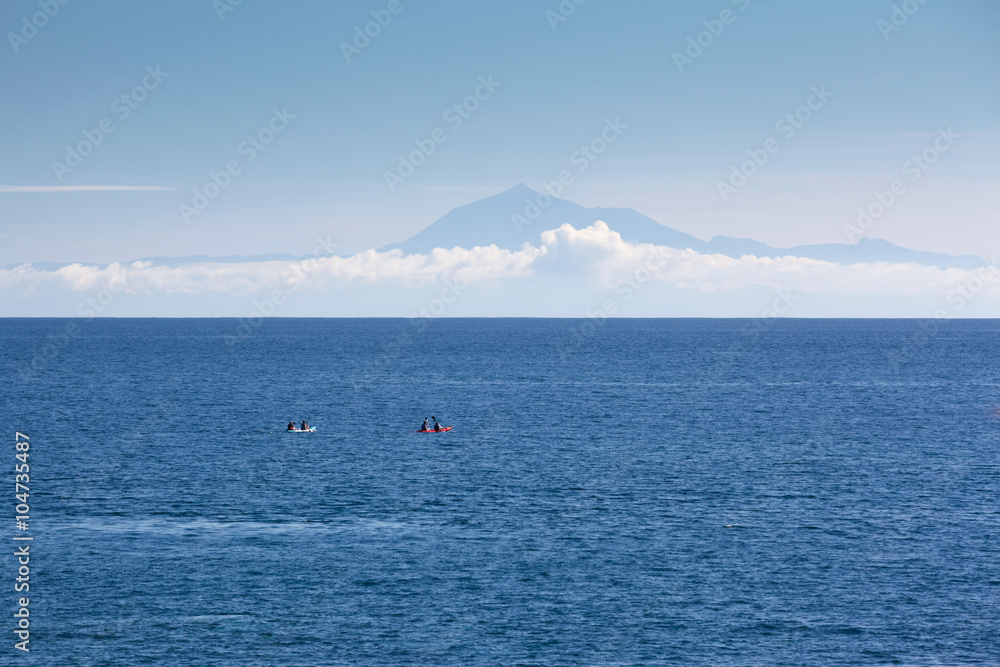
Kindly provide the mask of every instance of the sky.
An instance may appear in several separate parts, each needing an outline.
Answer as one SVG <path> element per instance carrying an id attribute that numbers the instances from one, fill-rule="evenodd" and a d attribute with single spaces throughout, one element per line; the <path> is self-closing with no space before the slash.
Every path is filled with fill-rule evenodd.
<path id="1" fill-rule="evenodd" d="M 260 0 L 178 0 L 142 3 L 8 0 L 0 9 L 0 87 L 4 92 L 0 178 L 0 266 L 30 262 L 125 262 L 147 256 L 311 253 L 321 237 L 347 255 L 403 240 L 456 207 L 523 183 L 540 190 L 568 168 L 576 175 L 561 196 L 586 206 L 629 207 L 704 240 L 718 234 L 753 238 L 776 246 L 853 241 L 847 227 L 897 181 L 903 187 L 865 233 L 915 249 L 986 256 L 1000 249 L 997 151 L 1000 147 L 1000 5 L 988 0 L 839 1 L 715 0 L 698 2 L 533 0 L 492 3 L 396 1 L 283 3 Z M 1 314 L 54 313 L 79 301 L 42 293 L 17 296 Z M 616 139 L 578 171 L 579 149 L 596 141 L 610 121 L 622 129 Z M 163 298 L 153 313 L 186 314 L 184 302 Z M 206 299 L 190 312 L 243 309 Z M 429 145 L 411 173 L 399 160 Z M 733 171 L 756 156 L 748 177 Z M 913 163 L 921 154 L 932 155 L 933 164 Z"/>

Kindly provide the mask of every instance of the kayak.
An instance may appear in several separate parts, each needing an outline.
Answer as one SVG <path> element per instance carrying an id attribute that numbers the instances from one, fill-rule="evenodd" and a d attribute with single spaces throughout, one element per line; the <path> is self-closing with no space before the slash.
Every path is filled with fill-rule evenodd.
<path id="1" fill-rule="evenodd" d="M 451 426 L 447 426 L 449 427 L 444 427 L 438 431 L 435 431 L 434 429 L 422 430 L 418 430 L 414 432 L 421 433 L 437 433 L 450 431 L 450 430 L 455 427 Z"/>
<path id="2" fill-rule="evenodd" d="M 314 432 L 316 431 L 316 427 L 312 427 L 308 429 L 286 429 L 286 432 L 292 433 L 295 432 Z"/>

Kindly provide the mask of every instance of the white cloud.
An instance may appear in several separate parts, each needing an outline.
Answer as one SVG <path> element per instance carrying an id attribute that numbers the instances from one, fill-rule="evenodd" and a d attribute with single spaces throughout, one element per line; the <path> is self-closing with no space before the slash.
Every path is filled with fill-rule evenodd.
<path id="1" fill-rule="evenodd" d="M 405 255 L 399 250 L 384 252 L 370 250 L 347 257 L 329 257 L 292 263 L 285 282 L 291 282 L 299 272 L 306 277 L 303 281 L 306 285 L 352 282 L 364 283 L 397 282 L 407 287 L 413 287 L 433 282 L 442 277 L 454 278 L 465 283 L 492 282 L 506 278 L 529 275 L 531 266 L 535 259 L 546 252 L 546 248 L 535 248 L 526 244 L 522 250 L 516 252 L 491 246 L 468 249 L 457 247 L 450 249 L 437 248 L 427 255 L 416 254 Z"/>
<path id="2" fill-rule="evenodd" d="M 584 271 L 595 277 L 600 287 L 606 287 L 644 267 L 651 279 L 669 283 L 676 287 L 712 291 L 726 291 L 757 285 L 800 292 L 833 293 L 880 293 L 917 294 L 947 292 L 959 283 L 977 278 L 978 270 L 946 269 L 915 264 L 865 263 L 846 265 L 807 258 L 788 256 L 775 258 L 748 256 L 734 258 L 718 254 L 706 254 L 660 246 L 627 243 L 601 221 L 579 231 L 568 225 L 542 233 L 542 244 L 548 251 L 540 265 L 551 264 L 551 269 L 558 271 Z"/>
<path id="3" fill-rule="evenodd" d="M 942 269 L 914 264 L 869 263 L 846 265 L 799 257 L 764 258 L 749 256 L 738 258 L 651 245 L 626 243 L 602 221 L 580 230 L 568 225 L 542 233 L 539 247 L 526 244 L 518 252 L 489 247 L 437 249 L 428 254 L 405 255 L 399 250 L 383 252 L 371 250 L 346 257 L 326 257 L 292 262 L 198 263 L 177 267 L 155 266 L 147 262 L 97 267 L 75 264 L 52 271 L 40 271 L 28 265 L 0 271 L 0 289 L 50 284 L 72 291 L 95 291 L 114 284 L 125 275 L 125 292 L 224 293 L 239 295 L 275 288 L 315 288 L 369 284 L 386 284 L 409 288 L 433 283 L 445 278 L 467 284 L 494 284 L 536 276 L 568 277 L 581 287 L 606 288 L 641 271 L 644 281 L 706 292 L 722 292 L 753 286 L 818 293 L 944 294 L 963 283 L 981 281 L 985 292 L 1000 293 L 1000 286 L 991 282 L 993 273 L 987 270 Z"/>

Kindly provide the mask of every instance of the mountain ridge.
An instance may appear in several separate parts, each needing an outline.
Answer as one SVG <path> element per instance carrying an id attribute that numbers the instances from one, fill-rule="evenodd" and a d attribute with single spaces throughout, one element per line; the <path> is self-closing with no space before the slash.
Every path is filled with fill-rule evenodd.
<path id="1" fill-rule="evenodd" d="M 943 268 L 975 269 L 987 263 L 975 255 L 954 255 L 909 249 L 882 239 L 864 237 L 854 244 L 831 243 L 802 245 L 785 248 L 775 247 L 753 239 L 717 235 L 706 241 L 658 222 L 630 208 L 616 207 L 585 207 L 570 201 L 538 192 L 520 182 L 508 190 L 455 208 L 406 240 L 379 247 L 378 251 L 400 250 L 406 254 L 427 254 L 435 248 L 491 246 L 517 251 L 526 243 L 538 246 L 541 232 L 569 223 L 579 230 L 601 219 L 627 242 L 660 245 L 737 258 L 747 255 L 774 258 L 784 256 L 795 256 L 842 264 L 881 262 L 896 263 L 912 263 Z M 205 255 L 144 257 L 120 263 L 126 265 L 138 261 L 147 261 L 160 266 L 174 267 L 195 263 L 227 263 L 307 260 L 311 255 L 274 254 L 214 256 Z M 96 262 L 30 262 L 35 269 L 52 271 L 74 264 L 86 266 L 107 266 Z M 0 269 L 10 270 L 28 263 L 9 263 Z"/>
<path id="2" fill-rule="evenodd" d="M 541 231 L 556 228 L 567 222 L 578 229 L 592 225 L 596 220 L 603 220 L 627 242 L 656 244 L 737 258 L 746 255 L 768 257 L 795 256 L 844 264 L 868 262 L 913 263 L 944 268 L 975 268 L 984 265 L 984 259 L 973 255 L 954 255 L 909 249 L 882 239 L 864 237 L 854 244 L 831 243 L 802 245 L 785 248 L 775 247 L 753 239 L 717 235 L 706 241 L 662 224 L 630 208 L 587 208 L 570 201 L 535 191 L 522 182 L 507 190 L 456 208 L 404 241 L 383 246 L 378 251 L 399 249 L 408 254 L 426 254 L 434 248 L 470 247 L 495 245 L 503 249 L 518 250 L 527 242 L 537 246 Z"/>

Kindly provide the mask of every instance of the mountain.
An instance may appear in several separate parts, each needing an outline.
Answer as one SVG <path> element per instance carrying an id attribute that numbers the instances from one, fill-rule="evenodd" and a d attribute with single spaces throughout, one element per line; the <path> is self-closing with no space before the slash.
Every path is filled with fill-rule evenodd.
<path id="1" fill-rule="evenodd" d="M 864 237 L 855 244 L 842 244 L 832 243 L 826 244 L 793 246 L 783 253 L 843 264 L 866 262 L 913 263 L 949 268 L 973 269 L 985 265 L 986 261 L 982 258 L 970 255 L 956 255 L 914 250 L 899 246 L 884 240 Z"/>
<path id="2" fill-rule="evenodd" d="M 975 268 L 985 264 L 981 258 L 970 255 L 959 256 L 908 249 L 880 239 L 863 238 L 856 244 L 831 243 L 777 248 L 752 239 L 716 236 L 707 242 L 664 225 L 630 208 L 587 208 L 566 200 L 539 193 L 522 183 L 505 192 L 456 208 L 407 240 L 382 247 L 380 251 L 398 249 L 407 254 L 415 253 L 426 254 L 435 248 L 470 247 L 494 245 L 504 249 L 517 250 L 526 242 L 538 245 L 540 232 L 568 223 L 578 229 L 602 219 L 627 242 L 647 243 L 735 257 L 750 255 L 761 257 L 797 256 L 844 264 L 864 262 L 916 263 L 944 268 Z"/>
<path id="3" fill-rule="evenodd" d="M 718 236 L 706 241 L 664 225 L 630 208 L 588 208 L 569 201 L 537 192 L 522 183 L 505 192 L 456 208 L 407 240 L 382 247 L 380 251 L 399 249 L 408 254 L 426 254 L 435 248 L 490 246 L 518 250 L 526 243 L 538 245 L 541 233 L 568 223 L 579 230 L 601 219 L 628 242 L 653 244 L 729 256 L 736 258 L 746 255 L 765 257 L 796 256 L 844 264 L 866 262 L 913 263 L 944 268 L 974 269 L 985 265 L 984 259 L 969 255 L 958 256 L 908 249 L 881 239 L 862 238 L 857 244 L 832 243 L 778 248 L 752 239 Z M 195 263 L 232 263 L 305 260 L 310 257 L 285 254 L 210 256 L 203 255 L 180 257 L 145 257 L 135 261 L 147 261 L 159 266 L 175 267 Z M 70 263 L 34 262 L 33 268 L 45 271 L 54 271 Z M 13 269 L 22 264 L 8 264 L 0 269 Z M 87 266 L 100 266 L 92 262 L 83 262 Z"/>
<path id="4" fill-rule="evenodd" d="M 383 246 L 380 251 L 400 249 L 406 254 L 417 253 L 425 254 L 437 247 L 445 248 L 496 245 L 501 248 L 517 250 L 525 243 L 538 244 L 541 232 L 569 223 L 577 229 L 589 226 L 596 220 L 604 220 L 627 241 L 647 242 L 674 247 L 690 247 L 700 250 L 707 247 L 706 243 L 692 236 L 665 226 L 631 209 L 611 208 L 587 208 L 563 199 L 553 198 L 535 191 L 523 184 L 519 184 L 505 192 L 456 208 L 404 242 Z"/>

